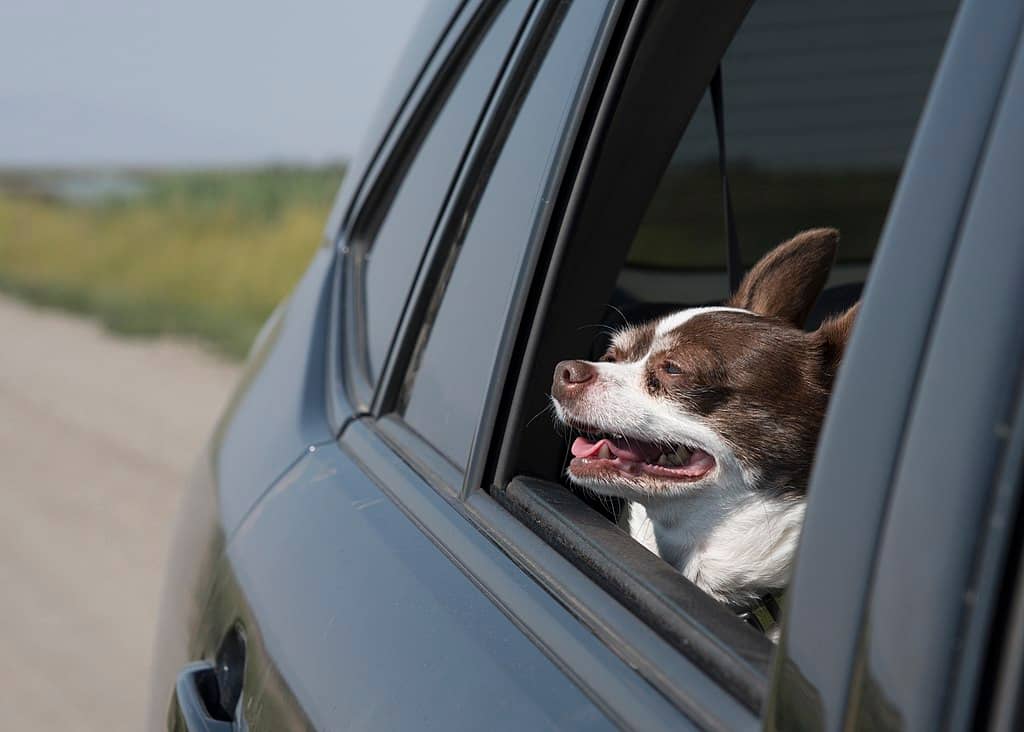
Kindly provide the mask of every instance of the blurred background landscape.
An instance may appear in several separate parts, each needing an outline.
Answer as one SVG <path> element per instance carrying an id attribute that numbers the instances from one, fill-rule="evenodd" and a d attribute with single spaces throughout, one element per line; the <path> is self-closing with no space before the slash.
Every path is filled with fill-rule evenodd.
<path id="1" fill-rule="evenodd" d="M 0 730 L 140 730 L 148 697 L 149 664 L 176 505 L 196 460 L 240 374 L 242 359 L 266 317 L 293 286 L 319 244 L 333 198 L 427 0 L 299 0 L 293 3 L 120 0 L 0 0 L 0 334 L 0 575 L 5 595 L 0 611 Z"/>
<path id="2" fill-rule="evenodd" d="M 263 320 L 296 280 L 320 240 L 326 214 L 344 176 L 345 162 L 354 155 L 427 0 L 364 3 L 357 0 L 304 0 L 294 3 L 183 0 L 174 4 L 129 0 L 84 4 L 66 0 L 0 0 L 0 267 L 0 292 L 39 304 L 94 316 L 117 333 L 139 335 L 169 334 L 193 337 L 233 359 L 243 355 Z"/>
<path id="3" fill-rule="evenodd" d="M 8 169 L 0 172 L 0 291 L 36 303 L 94 316 L 114 332 L 135 335 L 171 334 L 195 337 L 229 358 L 241 358 L 265 319 L 296 281 L 318 244 L 330 205 L 344 175 L 343 163 L 314 166 L 275 166 L 177 171 L 77 169 L 59 170 Z"/>

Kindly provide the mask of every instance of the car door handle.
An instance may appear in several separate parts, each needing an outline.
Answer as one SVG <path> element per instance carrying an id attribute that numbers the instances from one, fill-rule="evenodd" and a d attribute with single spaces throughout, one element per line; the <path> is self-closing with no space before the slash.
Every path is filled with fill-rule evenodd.
<path id="1" fill-rule="evenodd" d="M 236 728 L 228 712 L 220 708 L 214 664 L 207 662 L 195 662 L 185 666 L 179 674 L 175 686 L 175 697 L 172 702 L 169 729 L 173 732 L 234 732 Z"/>

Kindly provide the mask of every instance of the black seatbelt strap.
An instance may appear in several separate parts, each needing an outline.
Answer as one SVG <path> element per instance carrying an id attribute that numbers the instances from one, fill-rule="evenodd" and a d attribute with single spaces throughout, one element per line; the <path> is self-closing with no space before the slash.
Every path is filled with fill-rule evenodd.
<path id="1" fill-rule="evenodd" d="M 719 64 L 711 81 L 710 88 L 718 146 L 718 155 L 724 208 L 727 245 L 727 267 L 730 292 L 735 293 L 738 288 L 743 273 L 743 269 L 739 239 L 736 229 L 730 191 L 727 174 L 725 133 L 724 124 L 723 91 L 721 66 Z"/>

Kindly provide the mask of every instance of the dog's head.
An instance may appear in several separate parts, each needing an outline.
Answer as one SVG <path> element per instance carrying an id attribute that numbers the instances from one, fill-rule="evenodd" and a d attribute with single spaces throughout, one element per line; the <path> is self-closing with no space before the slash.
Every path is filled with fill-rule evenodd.
<path id="1" fill-rule="evenodd" d="M 573 481 L 598 492 L 644 503 L 710 489 L 769 491 L 778 494 L 803 494 L 835 372 L 854 321 L 857 305 L 808 334 L 801 328 L 825 283 L 836 252 L 839 234 L 830 228 L 806 231 L 768 253 L 745 277 L 738 291 L 723 307 L 689 308 L 641 326 L 629 327 L 616 333 L 605 356 L 599 362 L 563 361 L 555 369 L 552 397 L 558 419 L 585 434 L 574 441 L 568 474 Z"/>

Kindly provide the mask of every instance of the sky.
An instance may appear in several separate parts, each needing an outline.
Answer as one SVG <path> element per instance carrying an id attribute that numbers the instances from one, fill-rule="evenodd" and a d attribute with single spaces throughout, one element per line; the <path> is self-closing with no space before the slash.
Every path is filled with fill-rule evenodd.
<path id="1" fill-rule="evenodd" d="M 0 0 L 0 166 L 179 166 L 249 164 L 272 162 L 314 163 L 351 157 L 359 148 L 377 100 L 428 0 L 292 0 L 288 3 L 241 0 Z"/>

